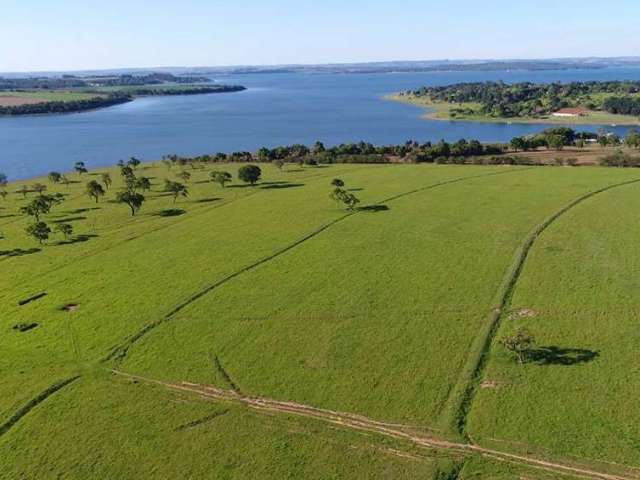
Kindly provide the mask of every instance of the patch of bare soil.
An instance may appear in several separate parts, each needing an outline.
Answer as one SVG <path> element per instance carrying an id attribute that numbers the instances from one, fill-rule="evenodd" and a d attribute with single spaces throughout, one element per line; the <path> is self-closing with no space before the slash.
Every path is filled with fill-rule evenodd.
<path id="1" fill-rule="evenodd" d="M 509 319 L 513 320 L 521 318 L 528 318 L 535 317 L 537 314 L 536 310 L 524 308 L 510 313 L 509 315 Z"/>
<path id="2" fill-rule="evenodd" d="M 62 310 L 69 312 L 73 312 L 77 310 L 79 306 L 79 305 L 74 303 L 70 303 L 65 305 L 62 307 Z"/>
<path id="3" fill-rule="evenodd" d="M 4 95 L 0 95 L 0 107 L 9 107 L 27 105 L 43 103 L 44 101 L 41 99 L 35 98 L 14 96 Z"/>

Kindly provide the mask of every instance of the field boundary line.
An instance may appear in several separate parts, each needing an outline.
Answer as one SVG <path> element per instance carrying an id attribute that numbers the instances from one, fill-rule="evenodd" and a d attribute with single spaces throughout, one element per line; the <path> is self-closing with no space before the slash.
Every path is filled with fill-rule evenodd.
<path id="1" fill-rule="evenodd" d="M 0 438 L 5 434 L 33 409 L 46 400 L 52 395 L 80 378 L 80 375 L 77 375 L 55 383 L 41 392 L 16 411 L 9 419 L 0 426 Z"/>
<path id="2" fill-rule="evenodd" d="M 161 318 L 148 324 L 121 344 L 113 348 L 101 361 L 106 362 L 112 360 L 121 360 L 127 355 L 129 348 L 148 333 L 167 321 L 192 303 L 233 279 L 264 264 L 276 258 L 318 235 L 333 226 L 352 216 L 363 212 L 360 210 L 350 211 L 312 231 L 304 236 L 269 255 L 228 275 L 214 283 L 203 288 L 178 304 Z M 479 175 L 461 177 L 439 182 L 393 196 L 372 204 L 379 205 L 393 201 L 402 197 L 458 182 L 501 174 L 522 172 L 535 167 L 487 173 Z"/>
<path id="3" fill-rule="evenodd" d="M 172 383 L 120 371 L 106 369 L 114 375 L 164 387 L 170 390 L 195 394 L 205 399 L 240 404 L 261 412 L 288 414 L 314 419 L 348 429 L 379 434 L 386 437 L 407 441 L 413 445 L 438 451 L 444 451 L 464 458 L 471 455 L 479 455 L 541 470 L 552 471 L 556 473 L 597 480 L 639 480 L 637 476 L 627 476 L 599 471 L 576 463 L 570 464 L 544 460 L 528 456 L 524 456 L 482 447 L 476 444 L 451 441 L 425 434 L 414 427 L 382 422 L 361 415 L 319 408 L 308 405 L 262 397 L 241 395 L 234 391 L 221 389 L 214 386 L 188 382 Z"/>
<path id="4" fill-rule="evenodd" d="M 541 234 L 558 219 L 579 204 L 597 195 L 616 188 L 638 183 L 640 179 L 635 179 L 610 185 L 591 191 L 576 198 L 538 224 L 527 236 L 523 244 L 517 249 L 513 260 L 509 266 L 494 297 L 493 306 L 486 323 L 482 326 L 480 333 L 472 343 L 471 352 L 445 405 L 441 421 L 448 430 L 467 439 L 465 431 L 467 416 L 486 363 L 488 353 L 508 306 L 530 251 Z"/>

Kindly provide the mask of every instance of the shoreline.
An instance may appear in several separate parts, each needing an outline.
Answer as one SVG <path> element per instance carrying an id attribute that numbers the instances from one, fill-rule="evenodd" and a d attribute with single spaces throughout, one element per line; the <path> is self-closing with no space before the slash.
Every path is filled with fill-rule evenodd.
<path id="1" fill-rule="evenodd" d="M 0 119 L 11 118 L 33 117 L 52 116 L 58 116 L 74 114 L 85 113 L 102 110 L 121 105 L 133 102 L 140 98 L 165 97 L 191 96 L 202 95 L 208 95 L 230 93 L 240 93 L 249 89 L 243 86 L 239 86 L 236 88 L 226 90 L 222 89 L 217 91 L 201 92 L 197 92 L 191 93 L 187 92 L 158 94 L 149 94 L 133 95 L 122 101 L 107 105 L 83 109 L 55 112 L 29 113 L 18 113 L 12 114 L 4 113 L 0 113 Z M 55 102 L 41 102 L 42 105 Z"/>
<path id="2" fill-rule="evenodd" d="M 403 96 L 396 93 L 383 96 L 383 100 L 397 102 L 414 106 L 426 111 L 420 118 L 427 120 L 431 120 L 449 122 L 464 122 L 485 123 L 509 125 L 509 124 L 567 126 L 573 125 L 603 127 L 640 127 L 640 119 L 630 118 L 626 116 L 622 116 L 615 122 L 602 122 L 585 117 L 544 118 L 502 117 L 498 118 L 477 116 L 443 117 L 443 115 L 449 115 L 449 112 L 455 104 L 432 102 L 407 95 Z"/>

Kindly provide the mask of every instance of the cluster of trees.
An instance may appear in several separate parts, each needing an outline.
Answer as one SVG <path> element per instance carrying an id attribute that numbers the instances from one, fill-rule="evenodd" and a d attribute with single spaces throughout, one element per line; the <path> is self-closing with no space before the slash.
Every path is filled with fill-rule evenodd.
<path id="1" fill-rule="evenodd" d="M 582 105 L 590 109 L 604 108 L 597 104 L 589 95 L 605 93 L 622 95 L 629 99 L 631 95 L 640 94 L 640 81 L 579 82 L 563 83 L 537 84 L 528 82 L 509 84 L 500 82 L 479 82 L 461 83 L 444 86 L 425 87 L 400 94 L 426 98 L 433 102 L 458 103 L 480 103 L 480 113 L 487 116 L 503 118 L 546 115 L 565 107 Z"/>
<path id="2" fill-rule="evenodd" d="M 326 148 L 322 142 L 317 142 L 311 147 L 299 144 L 269 148 L 264 147 L 255 152 L 241 151 L 228 154 L 221 152 L 193 157 L 182 157 L 174 154 L 164 156 L 162 160 L 168 169 L 178 166 L 183 168 L 189 165 L 195 169 L 207 163 L 246 163 L 250 162 L 263 163 L 272 163 L 282 169 L 286 163 L 313 166 L 320 164 L 349 163 L 389 163 L 394 161 L 417 162 L 433 162 L 440 157 L 465 157 L 503 154 L 506 146 L 494 144 L 483 144 L 477 140 L 462 140 L 452 143 L 442 140 L 436 143 L 429 142 L 421 143 L 409 141 L 399 145 L 375 146 L 373 144 L 364 142 L 344 144 Z"/>
<path id="3" fill-rule="evenodd" d="M 604 100 L 602 105 L 602 109 L 610 113 L 636 116 L 640 116 L 640 98 L 634 97 L 619 97 L 609 97 Z"/>
<path id="4" fill-rule="evenodd" d="M 625 168 L 632 167 L 636 168 L 640 167 L 640 156 L 633 156 L 626 153 L 620 150 L 604 156 L 599 159 L 599 164 L 603 166 L 612 167 L 620 167 Z"/>
<path id="5" fill-rule="evenodd" d="M 64 75 L 60 77 L 46 77 L 0 78 L 0 90 L 17 90 L 38 89 L 49 90 L 75 88 L 83 88 L 113 86 L 129 86 L 152 85 L 167 83 L 204 83 L 212 81 L 209 78 L 197 76 L 177 76 L 167 73 L 152 72 L 148 74 L 132 75 L 128 74 L 118 75 L 111 75 L 91 76 L 81 77 L 73 75 Z"/>
<path id="6" fill-rule="evenodd" d="M 70 113 L 91 110 L 115 105 L 128 102 L 132 100 L 131 96 L 125 93 L 112 93 L 114 94 L 96 96 L 88 99 L 84 99 L 65 101 L 57 101 L 36 103 L 11 106 L 0 106 L 0 115 L 18 115 L 41 114 Z"/>
<path id="7" fill-rule="evenodd" d="M 224 93 L 241 91 L 246 90 L 246 87 L 235 85 L 216 85 L 214 86 L 188 86 L 176 88 L 177 87 L 149 87 L 143 86 L 127 89 L 126 93 L 130 95 L 141 96 L 160 96 L 183 95 L 193 95 L 219 93 Z"/>

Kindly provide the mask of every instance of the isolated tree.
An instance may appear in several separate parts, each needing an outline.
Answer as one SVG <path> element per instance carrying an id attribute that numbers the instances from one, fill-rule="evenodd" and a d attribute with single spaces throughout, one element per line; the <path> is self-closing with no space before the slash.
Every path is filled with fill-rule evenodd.
<path id="1" fill-rule="evenodd" d="M 62 177 L 62 174 L 58 172 L 53 171 L 48 174 L 48 179 L 53 183 L 59 183 Z"/>
<path id="2" fill-rule="evenodd" d="M 31 189 L 36 192 L 40 195 L 42 195 L 43 192 L 47 190 L 47 187 L 44 185 L 40 183 L 36 183 L 32 185 Z"/>
<path id="3" fill-rule="evenodd" d="M 174 205 L 179 196 L 187 197 L 189 193 L 187 187 L 183 184 L 166 179 L 165 182 L 165 186 L 164 191 L 170 193 L 173 197 L 173 201 Z"/>
<path id="4" fill-rule="evenodd" d="M 27 234 L 35 239 L 42 245 L 44 241 L 48 240 L 51 230 L 45 222 L 39 221 L 29 225 L 25 230 Z"/>
<path id="5" fill-rule="evenodd" d="M 112 184 L 112 180 L 110 174 L 108 173 L 102 173 L 101 175 L 101 179 L 104 185 L 106 190 L 108 190 Z"/>
<path id="6" fill-rule="evenodd" d="M 330 196 L 333 200 L 346 206 L 347 210 L 351 211 L 355 210 L 357 205 L 360 201 L 356 196 L 351 193 L 344 190 L 338 187 L 334 189 Z"/>
<path id="7" fill-rule="evenodd" d="M 212 171 L 211 173 L 210 171 L 210 176 L 213 182 L 217 183 L 223 188 L 224 188 L 226 183 L 230 182 L 232 180 L 232 176 L 229 172 L 223 171 Z"/>
<path id="8" fill-rule="evenodd" d="M 101 184 L 95 180 L 90 180 L 86 185 L 86 193 L 89 197 L 94 199 L 97 204 L 100 197 L 105 196 L 105 191 Z"/>
<path id="9" fill-rule="evenodd" d="M 8 183 L 8 179 L 6 175 L 6 174 L 0 172 L 0 187 L 6 187 Z"/>
<path id="10" fill-rule="evenodd" d="M 331 181 L 331 185 L 337 188 L 341 188 L 344 187 L 345 184 L 343 180 L 336 178 Z"/>
<path id="11" fill-rule="evenodd" d="M 190 180 L 191 176 L 192 175 L 188 172 L 183 170 L 178 175 L 178 177 L 182 179 L 184 182 L 188 182 Z"/>
<path id="12" fill-rule="evenodd" d="M 518 330 L 512 335 L 506 337 L 500 341 L 504 348 L 515 355 L 519 363 L 523 364 L 526 359 L 529 352 L 535 341 L 532 335 L 523 328 L 518 328 Z"/>
<path id="13" fill-rule="evenodd" d="M 260 180 L 261 174 L 261 170 L 258 166 L 254 165 L 246 165 L 241 167 L 238 171 L 238 178 L 244 182 L 253 185 Z"/>
<path id="14" fill-rule="evenodd" d="M 134 216 L 141 207 L 145 200 L 145 197 L 141 194 L 132 191 L 127 190 L 120 192 L 116 195 L 116 201 L 119 203 L 127 204 L 131 210 L 131 215 Z"/>
<path id="15" fill-rule="evenodd" d="M 127 163 L 127 164 L 135 169 L 141 164 L 141 161 L 135 157 L 131 157 Z"/>
<path id="16" fill-rule="evenodd" d="M 62 175 L 60 181 L 62 183 L 68 188 L 68 186 L 71 182 L 69 178 L 65 175 Z"/>
<path id="17" fill-rule="evenodd" d="M 325 147 L 323 143 L 319 141 L 316 141 L 312 149 L 312 153 L 317 155 L 318 154 L 325 152 Z"/>
<path id="18" fill-rule="evenodd" d="M 272 161 L 273 165 L 277 167 L 281 172 L 284 166 L 285 166 L 285 162 L 281 159 L 277 159 Z"/>
<path id="19" fill-rule="evenodd" d="M 120 172 L 122 177 L 126 179 L 128 177 L 135 177 L 134 171 L 133 171 L 132 167 L 131 167 L 127 165 L 122 165 L 120 168 Z"/>
<path id="20" fill-rule="evenodd" d="M 63 199 L 62 195 L 58 194 L 53 195 L 41 195 L 32 200 L 28 205 L 20 209 L 22 213 L 34 217 L 37 223 L 40 221 L 40 216 L 49 213 L 54 205 L 61 203 Z"/>
<path id="21" fill-rule="evenodd" d="M 55 227 L 56 231 L 64 236 L 65 240 L 67 240 L 72 236 L 73 232 L 73 227 L 71 224 L 67 223 L 58 223 Z"/>
<path id="22" fill-rule="evenodd" d="M 9 193 L 5 190 L 0 190 L 0 195 L 4 201 L 5 199 L 6 201 L 6 198 L 8 194 Z"/>
<path id="23" fill-rule="evenodd" d="M 140 177 L 136 179 L 135 184 L 135 188 L 138 189 L 142 190 L 144 192 L 149 191 L 151 187 L 151 183 L 148 177 Z"/>
<path id="24" fill-rule="evenodd" d="M 22 185 L 20 189 L 19 188 L 18 193 L 21 193 L 23 196 L 23 198 L 27 198 L 26 197 L 30 190 L 29 189 L 26 185 Z"/>
<path id="25" fill-rule="evenodd" d="M 87 169 L 84 162 L 80 161 L 79 161 L 74 164 L 74 170 L 80 175 L 87 173 L 88 170 Z"/>

